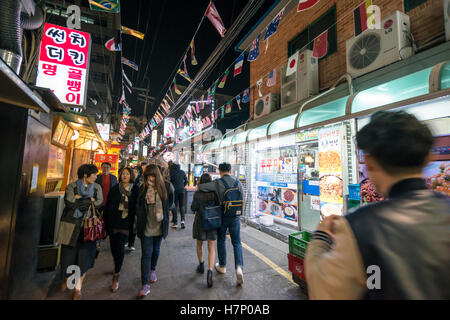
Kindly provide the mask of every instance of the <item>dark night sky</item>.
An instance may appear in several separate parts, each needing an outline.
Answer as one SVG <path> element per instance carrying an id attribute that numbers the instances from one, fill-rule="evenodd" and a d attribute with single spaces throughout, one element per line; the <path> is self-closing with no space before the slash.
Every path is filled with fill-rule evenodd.
<path id="1" fill-rule="evenodd" d="M 124 65 L 124 70 L 132 82 L 134 87 L 145 87 L 144 75 L 150 79 L 150 95 L 156 98 L 156 102 L 160 101 L 165 93 L 177 65 L 189 43 L 207 7 L 209 0 L 191 0 L 187 1 L 163 0 L 130 0 L 121 2 L 121 13 L 122 25 L 145 33 L 148 24 L 148 30 L 144 41 L 128 35 L 122 35 L 123 45 L 123 56 L 139 64 L 139 73 Z M 221 37 L 206 17 L 195 39 L 195 48 L 198 65 L 193 67 L 190 63 L 190 52 L 188 52 L 187 66 L 190 77 L 194 78 L 198 71 L 220 41 Z M 264 4 L 243 30 L 221 62 L 214 70 L 211 76 L 203 83 L 206 90 L 234 62 L 239 55 L 234 49 L 235 45 L 240 41 L 276 0 L 262 0 Z M 215 0 L 215 4 L 227 29 L 228 30 L 247 2 L 242 0 Z M 231 69 L 225 88 L 216 90 L 217 92 L 234 96 L 246 89 L 249 84 L 249 63 L 245 61 L 243 72 L 239 77 L 233 78 Z M 133 96 L 125 88 L 127 101 L 133 109 L 132 115 L 143 116 L 143 103 L 137 102 Z M 115 103 L 120 99 L 120 71 L 116 74 Z M 147 111 L 149 119 L 155 113 L 155 107 L 151 106 Z M 176 84 L 188 85 L 187 81 L 178 76 Z M 119 58 L 116 65 L 120 68 Z"/>

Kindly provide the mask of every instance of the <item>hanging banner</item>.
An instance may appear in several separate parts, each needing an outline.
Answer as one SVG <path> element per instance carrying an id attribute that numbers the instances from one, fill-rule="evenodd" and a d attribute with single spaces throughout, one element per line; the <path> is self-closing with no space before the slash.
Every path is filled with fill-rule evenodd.
<path id="1" fill-rule="evenodd" d="M 151 145 L 152 147 L 156 147 L 157 145 L 157 141 L 158 133 L 155 129 L 153 132 L 152 130 L 151 141 Z"/>
<path id="2" fill-rule="evenodd" d="M 85 107 L 87 90 L 87 77 L 89 70 L 89 65 L 91 42 L 91 38 L 89 33 L 83 32 L 47 23 L 45 25 L 40 47 L 40 53 L 38 67 L 38 72 L 36 82 L 37 86 L 51 89 L 61 102 L 68 105 L 81 107 Z"/>
<path id="3" fill-rule="evenodd" d="M 112 13 L 119 13 L 120 11 L 120 0 L 89 0 L 90 8 L 91 10 Z"/>
<path id="4" fill-rule="evenodd" d="M 96 123 L 97 127 L 101 137 L 104 141 L 109 141 L 110 137 L 110 124 L 106 124 Z"/>
<path id="5" fill-rule="evenodd" d="M 319 174 L 320 204 L 320 208 L 321 220 L 331 215 L 343 215 L 343 201 L 342 150 L 342 125 L 327 127 L 319 130 Z"/>
<path id="6" fill-rule="evenodd" d="M 173 118 L 165 118 L 164 121 L 164 137 L 169 138 L 174 138 L 175 136 L 175 119 Z"/>

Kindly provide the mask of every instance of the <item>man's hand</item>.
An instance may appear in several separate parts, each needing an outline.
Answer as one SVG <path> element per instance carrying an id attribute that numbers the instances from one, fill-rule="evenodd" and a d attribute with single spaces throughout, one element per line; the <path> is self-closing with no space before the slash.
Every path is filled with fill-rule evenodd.
<path id="1" fill-rule="evenodd" d="M 322 231 L 327 233 L 332 238 L 334 238 L 335 228 L 334 230 L 335 225 L 335 221 L 340 218 L 340 216 L 334 215 L 333 215 L 324 219 L 319 225 L 317 229 L 318 231 Z"/>
<path id="2" fill-rule="evenodd" d="M 74 199 L 75 198 L 77 200 L 83 198 L 79 195 L 75 195 Z"/>
<path id="3" fill-rule="evenodd" d="M 97 201 L 96 200 L 96 199 L 92 197 L 91 200 L 93 202 Z"/>

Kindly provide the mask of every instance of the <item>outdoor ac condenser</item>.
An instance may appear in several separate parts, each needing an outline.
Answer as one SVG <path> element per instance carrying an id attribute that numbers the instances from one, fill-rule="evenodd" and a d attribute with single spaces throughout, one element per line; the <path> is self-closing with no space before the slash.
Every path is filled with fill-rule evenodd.
<path id="1" fill-rule="evenodd" d="M 278 105 L 279 96 L 276 94 L 271 93 L 255 101 L 254 114 L 254 119 L 256 119 L 265 116 L 278 109 Z"/>
<path id="2" fill-rule="evenodd" d="M 354 78 L 365 74 L 400 60 L 406 59 L 413 54 L 412 39 L 410 32 L 410 21 L 409 16 L 397 10 L 394 14 L 381 21 L 381 29 L 369 29 L 355 37 L 348 39 L 346 43 L 347 61 L 347 72 Z"/>
<path id="3" fill-rule="evenodd" d="M 286 71 L 287 65 L 283 66 L 281 70 L 281 107 L 283 108 L 288 107 L 298 102 L 306 99 L 318 93 L 319 89 L 318 59 L 312 56 L 312 50 L 305 50 L 299 54 L 299 59 L 296 72 L 290 76 L 286 78 Z"/>
<path id="4" fill-rule="evenodd" d="M 450 41 L 450 0 L 445 0 L 443 1 L 444 15 L 445 33 L 446 37 L 446 41 Z"/>

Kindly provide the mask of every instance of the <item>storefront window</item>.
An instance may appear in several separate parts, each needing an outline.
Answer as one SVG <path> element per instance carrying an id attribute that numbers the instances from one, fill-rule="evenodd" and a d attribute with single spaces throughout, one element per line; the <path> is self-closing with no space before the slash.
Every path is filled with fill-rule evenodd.
<path id="1" fill-rule="evenodd" d="M 266 124 L 266 125 L 261 126 L 252 130 L 249 134 L 248 141 L 254 140 L 259 138 L 266 137 L 267 133 L 267 129 L 269 125 L 270 124 Z"/>
<path id="2" fill-rule="evenodd" d="M 346 111 L 346 104 L 349 97 L 348 96 L 340 99 L 335 100 L 320 106 L 304 111 L 300 116 L 298 122 L 298 128 L 303 127 L 324 121 L 330 120 L 339 117 L 344 116 Z"/>
<path id="3" fill-rule="evenodd" d="M 286 131 L 291 130 L 295 128 L 295 120 L 298 114 L 294 114 L 292 115 L 276 121 L 272 123 L 269 129 L 269 135 L 272 135 Z"/>
<path id="4" fill-rule="evenodd" d="M 441 83 L 440 88 L 441 90 L 450 88 L 450 62 L 445 64 L 441 71 Z"/>
<path id="5" fill-rule="evenodd" d="M 363 111 L 415 97 L 429 93 L 429 77 L 432 69 L 431 67 L 409 75 L 377 86 L 363 91 L 357 94 L 352 104 L 351 112 L 355 113 Z"/>

